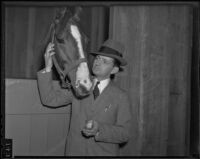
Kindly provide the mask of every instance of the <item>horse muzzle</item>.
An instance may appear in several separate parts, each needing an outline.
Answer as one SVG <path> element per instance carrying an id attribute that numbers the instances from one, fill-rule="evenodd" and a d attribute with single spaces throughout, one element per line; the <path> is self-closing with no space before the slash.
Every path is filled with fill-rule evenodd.
<path id="1" fill-rule="evenodd" d="M 84 80 L 84 82 L 80 80 L 78 80 L 75 85 L 75 90 L 74 88 L 77 97 L 84 97 L 89 95 L 91 91 L 92 85 L 92 84 L 89 79 L 89 81 Z"/>

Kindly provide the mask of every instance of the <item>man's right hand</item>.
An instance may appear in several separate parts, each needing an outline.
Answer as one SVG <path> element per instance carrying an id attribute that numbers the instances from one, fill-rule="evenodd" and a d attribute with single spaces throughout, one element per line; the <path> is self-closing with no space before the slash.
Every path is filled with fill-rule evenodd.
<path id="1" fill-rule="evenodd" d="M 44 55 L 45 63 L 45 70 L 46 72 L 50 72 L 52 68 L 53 65 L 52 56 L 53 55 L 55 54 L 54 48 L 54 44 L 50 42 L 47 47 Z"/>

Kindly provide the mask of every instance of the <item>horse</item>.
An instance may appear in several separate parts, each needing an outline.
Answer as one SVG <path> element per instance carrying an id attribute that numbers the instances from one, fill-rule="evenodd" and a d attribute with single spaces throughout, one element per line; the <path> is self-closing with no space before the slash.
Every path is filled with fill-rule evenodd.
<path id="1" fill-rule="evenodd" d="M 88 38 L 81 30 L 78 22 L 80 21 L 80 15 L 82 8 L 76 6 L 74 14 L 67 8 L 65 7 L 57 10 L 56 15 L 50 27 L 50 38 L 51 42 L 55 44 L 55 53 L 52 57 L 53 63 L 59 75 L 61 81 L 61 85 L 63 88 L 72 89 L 76 96 L 80 98 L 84 97 L 90 94 L 93 84 L 88 66 L 88 63 L 85 54 L 85 50 L 88 43 Z"/>

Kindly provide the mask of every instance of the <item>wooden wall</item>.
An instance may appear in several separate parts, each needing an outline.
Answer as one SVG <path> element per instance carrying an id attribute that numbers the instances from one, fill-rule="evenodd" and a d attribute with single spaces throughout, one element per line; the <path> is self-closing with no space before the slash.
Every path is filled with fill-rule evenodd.
<path id="1" fill-rule="evenodd" d="M 69 113 L 69 108 L 65 108 L 51 109 L 43 106 L 40 101 L 37 85 L 36 76 L 37 71 L 38 71 L 44 67 L 44 59 L 43 57 L 48 38 L 46 39 L 50 25 L 55 15 L 56 6 L 52 7 L 16 6 L 9 6 L 5 8 L 5 42 L 4 40 L 5 47 L 5 94 L 6 97 L 5 102 L 5 137 L 8 138 L 13 139 L 13 155 L 16 156 L 63 156 L 64 154 L 65 139 L 67 134 L 70 114 Z M 102 43 L 108 35 L 107 23 L 105 19 L 108 19 L 108 8 L 100 6 L 94 7 L 84 7 L 81 16 L 81 21 L 80 25 L 82 30 L 88 37 L 90 41 L 87 49 L 96 50 L 100 43 Z M 58 79 L 55 69 L 54 72 L 54 79 L 58 80 Z M 55 86 L 58 86 L 58 81 L 55 81 Z"/>
<path id="2" fill-rule="evenodd" d="M 50 25 L 50 23 L 54 13 L 50 7 L 45 9 L 50 13 L 46 14 L 42 9 L 38 9 L 31 7 L 6 7 L 5 19 L 6 23 L 5 24 L 5 37 L 6 35 L 5 43 L 5 47 L 6 53 L 5 55 L 6 77 L 15 78 L 31 78 L 36 77 L 36 71 L 41 68 L 43 64 L 42 61 L 43 56 L 40 52 L 44 52 L 45 37 L 47 33 L 47 29 Z"/>
<path id="3" fill-rule="evenodd" d="M 69 125 L 70 111 L 70 106 L 57 109 L 53 109 L 45 107 L 41 104 L 36 80 L 22 79 L 6 79 L 5 83 L 6 87 L 5 97 L 6 95 L 5 104 L 5 137 L 13 140 L 13 156 L 63 156 L 65 143 Z M 58 81 L 54 81 L 54 87 L 58 87 Z"/>
<path id="4" fill-rule="evenodd" d="M 194 16 L 193 27 L 193 36 L 192 51 L 193 49 L 192 57 L 191 80 L 192 78 L 191 85 L 191 107 L 190 134 L 190 153 L 194 155 L 199 156 L 200 154 L 200 2 L 199 5 L 195 7 L 194 6 L 193 18 Z"/>
<path id="5" fill-rule="evenodd" d="M 190 7 L 186 6 L 175 6 L 171 5 L 169 6 L 115 6 L 111 8 L 110 29 L 109 36 L 124 43 L 126 47 L 126 51 L 124 55 L 128 62 L 126 70 L 118 76 L 116 80 L 120 86 L 128 91 L 132 103 L 133 121 L 133 127 L 132 140 L 123 148 L 122 155 L 174 155 L 188 155 L 189 126 L 190 92 L 190 80 L 191 58 L 192 26 L 192 11 Z"/>

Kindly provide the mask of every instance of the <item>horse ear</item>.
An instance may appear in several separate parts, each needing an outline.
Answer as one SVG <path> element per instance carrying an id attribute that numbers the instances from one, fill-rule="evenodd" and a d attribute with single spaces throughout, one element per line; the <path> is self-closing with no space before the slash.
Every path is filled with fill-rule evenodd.
<path id="1" fill-rule="evenodd" d="M 75 10 L 76 14 L 78 14 L 79 15 L 82 10 L 82 7 L 80 6 L 76 7 Z"/>
<path id="2" fill-rule="evenodd" d="M 55 16 L 54 21 L 56 24 L 60 22 L 60 21 L 64 16 L 67 11 L 67 8 L 63 7 L 64 8 L 56 8 L 56 12 Z"/>
<path id="3" fill-rule="evenodd" d="M 75 12 L 74 17 L 76 21 L 80 21 L 80 14 L 82 11 L 82 7 L 79 6 L 75 8 Z"/>

